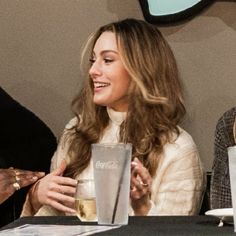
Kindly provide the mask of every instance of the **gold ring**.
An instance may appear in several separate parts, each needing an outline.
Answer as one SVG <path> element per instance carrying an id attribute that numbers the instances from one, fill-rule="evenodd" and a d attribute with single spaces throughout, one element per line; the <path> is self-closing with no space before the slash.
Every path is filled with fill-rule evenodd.
<path id="1" fill-rule="evenodd" d="M 17 177 L 20 173 L 18 170 L 14 169 L 15 174 Z"/>
<path id="2" fill-rule="evenodd" d="M 20 182 L 20 177 L 16 175 L 15 178 L 15 179 L 17 183 Z"/>
<path id="3" fill-rule="evenodd" d="M 15 182 L 14 184 L 13 182 L 13 187 L 14 187 L 16 191 L 20 189 L 20 187 L 19 183 Z"/>
<path id="4" fill-rule="evenodd" d="M 15 177 L 15 179 L 17 183 L 20 182 L 20 177 L 19 176 L 20 172 L 14 169 Z"/>

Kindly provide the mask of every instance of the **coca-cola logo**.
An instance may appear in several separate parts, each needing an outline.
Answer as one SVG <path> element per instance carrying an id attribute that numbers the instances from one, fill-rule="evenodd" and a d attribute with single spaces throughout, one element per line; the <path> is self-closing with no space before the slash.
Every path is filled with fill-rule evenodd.
<path id="1" fill-rule="evenodd" d="M 118 161 L 108 161 L 104 162 L 100 161 L 97 161 L 95 165 L 96 169 L 117 169 L 118 167 Z"/>

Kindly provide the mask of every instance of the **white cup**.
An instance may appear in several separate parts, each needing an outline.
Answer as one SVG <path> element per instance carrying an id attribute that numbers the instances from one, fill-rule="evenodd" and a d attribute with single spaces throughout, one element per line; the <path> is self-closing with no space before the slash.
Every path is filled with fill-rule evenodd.
<path id="1" fill-rule="evenodd" d="M 94 172 L 95 187 L 98 224 L 109 225 L 117 224 L 120 225 L 124 225 L 128 224 L 129 195 L 130 193 L 130 169 L 132 148 L 132 144 L 117 143 L 119 144 L 92 144 L 92 156 Z"/>
<path id="2" fill-rule="evenodd" d="M 231 146 L 233 147 L 228 147 L 228 151 L 229 169 L 230 177 L 231 195 L 232 203 L 233 207 L 234 219 L 234 232 L 236 232 L 236 146 Z"/>

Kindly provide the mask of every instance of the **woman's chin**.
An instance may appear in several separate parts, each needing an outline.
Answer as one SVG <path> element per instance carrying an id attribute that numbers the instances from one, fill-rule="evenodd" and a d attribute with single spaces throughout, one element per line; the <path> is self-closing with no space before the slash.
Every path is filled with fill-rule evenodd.
<path id="1" fill-rule="evenodd" d="M 94 104 L 98 105 L 99 106 L 108 106 L 108 105 L 105 101 L 97 100 L 93 100 Z"/>

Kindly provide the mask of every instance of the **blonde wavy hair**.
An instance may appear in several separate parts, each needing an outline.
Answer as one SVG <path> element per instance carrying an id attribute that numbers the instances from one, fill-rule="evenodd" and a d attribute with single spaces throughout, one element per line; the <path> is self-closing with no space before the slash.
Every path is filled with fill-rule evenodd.
<path id="1" fill-rule="evenodd" d="M 90 37 L 84 51 L 92 58 L 92 51 L 97 40 L 103 32 L 113 32 L 116 37 L 119 54 L 124 66 L 132 78 L 128 100 L 128 105 L 127 117 L 120 127 L 120 142 L 128 143 L 132 143 L 133 147 L 132 158 L 137 157 L 149 171 L 152 177 L 155 175 L 158 164 L 159 157 L 163 151 L 163 146 L 168 142 L 172 142 L 174 137 L 179 135 L 178 125 L 185 113 L 181 86 L 179 78 L 177 66 L 175 58 L 170 47 L 156 26 L 150 24 L 144 21 L 135 19 L 127 19 L 114 22 L 101 27 Z M 68 134 L 67 141 L 70 143 L 69 154 L 71 161 L 66 170 L 65 176 L 74 177 L 81 173 L 89 164 L 91 157 L 91 144 L 99 142 L 109 122 L 109 117 L 105 107 L 94 104 L 93 99 L 93 81 L 89 78 L 84 81 L 83 87 L 79 94 L 72 103 L 72 108 L 79 121 L 76 127 L 72 128 Z M 87 64 L 89 69 L 88 59 Z"/>

